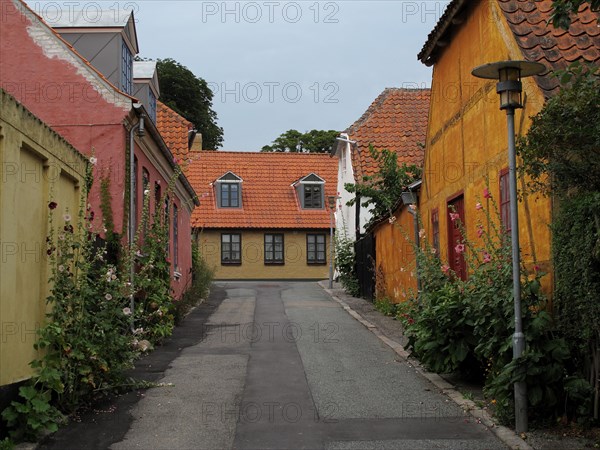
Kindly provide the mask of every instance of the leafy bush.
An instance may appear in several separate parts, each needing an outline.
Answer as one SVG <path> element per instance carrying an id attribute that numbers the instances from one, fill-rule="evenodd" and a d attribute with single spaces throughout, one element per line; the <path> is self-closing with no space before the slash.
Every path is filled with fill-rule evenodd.
<path id="1" fill-rule="evenodd" d="M 342 235 L 338 232 L 336 232 L 335 241 L 335 265 L 340 275 L 339 279 L 344 288 L 350 295 L 355 296 L 359 295 L 359 287 L 358 280 L 355 273 L 355 262 L 354 241 L 350 240 L 346 235 Z"/>
<path id="2" fill-rule="evenodd" d="M 348 192 L 357 194 L 363 201 L 362 206 L 372 211 L 372 218 L 369 223 L 391 212 L 401 197 L 401 193 L 406 190 L 409 185 L 421 177 L 421 170 L 417 165 L 398 164 L 398 156 L 396 152 L 385 149 L 379 150 L 370 145 L 369 152 L 379 169 L 374 175 L 364 176 L 359 184 L 346 184 L 345 188 Z M 349 206 L 353 205 L 356 200 L 348 201 Z"/>
<path id="3" fill-rule="evenodd" d="M 565 339 L 555 337 L 553 320 L 546 310 L 546 301 L 541 292 L 540 278 L 544 275 L 536 266 L 535 273 L 529 274 L 522 266 L 522 311 L 523 327 L 526 338 L 526 350 L 519 360 L 512 359 L 512 336 L 514 332 L 514 316 L 512 286 L 511 246 L 509 237 L 499 226 L 499 214 L 494 201 L 486 188 L 484 195 L 493 209 L 493 214 L 478 201 L 476 208 L 481 215 L 477 228 L 477 242 L 468 241 L 463 225 L 458 223 L 463 235 L 462 241 L 459 245 L 469 268 L 469 277 L 465 281 L 458 279 L 449 267 L 441 262 L 426 240 L 422 248 L 415 248 L 419 265 L 418 271 L 423 281 L 421 294 L 399 309 L 397 318 L 402 321 L 409 336 L 409 343 L 415 354 L 429 369 L 441 373 L 459 371 L 466 377 L 485 380 L 485 393 L 496 401 L 498 418 L 508 423 L 514 415 L 513 385 L 516 380 L 527 382 L 531 420 L 540 420 L 560 414 L 564 397 L 565 363 L 570 355 Z M 571 395 L 572 402 L 577 400 L 577 395 Z"/>
<path id="4" fill-rule="evenodd" d="M 386 297 L 376 299 L 374 305 L 376 310 L 377 310 L 386 316 L 392 317 L 396 315 L 397 311 L 396 304 L 390 301 L 390 299 Z"/>

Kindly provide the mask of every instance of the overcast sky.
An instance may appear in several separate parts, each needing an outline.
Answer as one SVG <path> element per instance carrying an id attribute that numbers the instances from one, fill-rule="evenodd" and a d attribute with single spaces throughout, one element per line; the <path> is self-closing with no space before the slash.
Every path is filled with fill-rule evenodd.
<path id="1" fill-rule="evenodd" d="M 173 58 L 207 81 L 214 91 L 213 108 L 218 113 L 218 124 L 224 128 L 223 150 L 257 151 L 286 130 L 334 129 L 342 131 L 358 119 L 385 87 L 430 87 L 431 71 L 417 60 L 416 56 L 445 8 L 447 1 L 269 1 L 244 2 L 234 1 L 180 1 L 88 2 L 76 1 L 50 2 L 70 8 L 94 8 L 99 4 L 105 9 L 135 9 L 140 56 L 150 58 Z M 31 7 L 39 9 L 50 3 L 28 0 Z"/>

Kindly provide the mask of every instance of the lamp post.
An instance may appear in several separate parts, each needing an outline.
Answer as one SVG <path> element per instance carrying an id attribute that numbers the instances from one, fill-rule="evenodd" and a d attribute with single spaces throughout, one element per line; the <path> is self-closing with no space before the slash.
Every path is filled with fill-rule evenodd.
<path id="1" fill-rule="evenodd" d="M 336 208 L 337 200 L 341 197 L 335 196 L 328 196 L 328 204 L 330 211 L 330 247 L 329 270 L 329 289 L 333 289 L 333 273 L 334 251 L 334 244 L 333 225 L 333 221 L 334 213 Z"/>
<path id="2" fill-rule="evenodd" d="M 523 107 L 521 98 L 522 88 L 521 78 L 540 74 L 546 70 L 545 66 L 539 63 L 524 61 L 500 61 L 479 66 L 472 70 L 472 75 L 479 78 L 499 80 L 495 88 L 500 96 L 500 110 L 506 110 L 507 117 L 508 139 L 509 173 L 510 210 L 513 290 L 515 331 L 513 337 L 513 359 L 517 359 L 522 355 L 525 345 L 525 338 L 522 325 L 520 272 L 520 256 L 518 218 L 518 204 L 516 180 L 516 161 L 514 115 L 515 109 Z M 515 417 L 515 428 L 517 433 L 526 432 L 528 427 L 527 408 L 527 387 L 524 381 L 514 383 Z"/>

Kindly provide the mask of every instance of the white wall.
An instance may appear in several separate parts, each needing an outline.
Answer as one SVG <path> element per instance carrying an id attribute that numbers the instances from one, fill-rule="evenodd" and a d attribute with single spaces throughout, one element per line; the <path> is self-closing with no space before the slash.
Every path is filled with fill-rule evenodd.
<path id="1" fill-rule="evenodd" d="M 352 164 L 352 151 L 359 151 L 349 143 L 343 142 L 338 146 L 337 153 L 339 163 L 337 191 L 339 196 L 341 197 L 338 201 L 338 207 L 335 215 L 337 232 L 341 234 L 344 229 L 347 237 L 352 240 L 356 239 L 355 227 L 356 213 L 356 205 L 351 206 L 347 206 L 347 202 L 355 198 L 355 194 L 347 192 L 344 186 L 348 183 L 355 184 L 355 179 Z M 371 212 L 363 207 L 361 207 L 360 214 L 360 221 L 361 233 L 365 233 L 365 226 L 372 216 Z M 341 138 L 348 139 L 347 134 L 341 134 Z"/>

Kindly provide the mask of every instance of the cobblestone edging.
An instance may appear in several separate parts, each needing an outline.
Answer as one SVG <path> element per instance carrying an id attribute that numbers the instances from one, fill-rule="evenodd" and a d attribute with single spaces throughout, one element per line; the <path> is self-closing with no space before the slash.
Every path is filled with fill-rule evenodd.
<path id="1" fill-rule="evenodd" d="M 485 410 L 479 407 L 472 401 L 463 397 L 463 396 L 454 386 L 437 374 L 429 372 L 420 365 L 414 358 L 410 363 L 414 368 L 416 372 L 420 374 L 428 380 L 442 392 L 479 422 L 486 426 L 505 444 L 511 449 L 520 450 L 533 450 L 533 448 L 522 439 L 512 430 L 507 427 L 496 424 L 489 413 Z M 337 303 L 354 318 L 379 338 L 383 342 L 387 345 L 399 356 L 408 362 L 410 354 L 401 344 L 389 338 L 382 333 L 377 326 L 364 318 L 326 286 L 326 282 L 319 282 L 319 284 L 330 296 Z"/>

